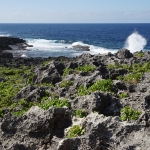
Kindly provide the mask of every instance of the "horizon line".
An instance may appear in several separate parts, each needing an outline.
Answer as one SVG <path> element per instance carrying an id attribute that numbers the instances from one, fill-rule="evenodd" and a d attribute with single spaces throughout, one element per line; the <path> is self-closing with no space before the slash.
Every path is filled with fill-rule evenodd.
<path id="1" fill-rule="evenodd" d="M 136 22 L 134 23 L 128 22 L 130 23 L 29 23 L 31 22 L 27 23 L 9 23 L 5 22 L 7 23 L 0 23 L 1 24 L 146 24 L 150 24 L 150 22 L 146 22 L 146 23 L 145 22 L 137 23 Z"/>

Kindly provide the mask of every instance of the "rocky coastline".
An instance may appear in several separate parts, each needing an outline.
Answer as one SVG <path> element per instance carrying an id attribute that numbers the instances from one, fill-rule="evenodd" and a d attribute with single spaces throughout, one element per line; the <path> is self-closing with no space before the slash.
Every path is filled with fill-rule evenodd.
<path id="1" fill-rule="evenodd" d="M 150 51 L 144 51 L 133 53 L 126 49 L 123 49 L 114 54 L 109 53 L 104 55 L 99 54 L 97 55 L 86 54 L 73 58 L 62 57 L 36 58 L 25 58 L 1 57 L 0 60 L 0 142 L 0 150 L 92 150 L 149 150 L 150 140 L 150 81 Z"/>
<path id="2" fill-rule="evenodd" d="M 12 51 L 15 50 L 23 50 L 27 48 L 28 47 L 32 47 L 32 45 L 27 44 L 27 42 L 23 39 L 18 38 L 14 37 L 0 37 L 0 58 L 13 58 L 13 55 Z"/>

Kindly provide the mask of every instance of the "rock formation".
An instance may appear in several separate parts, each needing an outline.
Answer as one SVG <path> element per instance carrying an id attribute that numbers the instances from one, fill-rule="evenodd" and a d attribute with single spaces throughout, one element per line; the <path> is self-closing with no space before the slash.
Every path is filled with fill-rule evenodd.
<path id="1" fill-rule="evenodd" d="M 150 142 L 150 84 L 150 52 L 139 52 L 131 54 L 129 50 L 123 49 L 114 54 L 109 53 L 105 55 L 98 54 L 98 55 L 83 54 L 80 56 L 73 58 L 62 57 L 52 58 L 0 58 L 0 85 L 5 90 L 5 82 L 13 85 L 12 91 L 14 88 L 18 91 L 7 99 L 6 95 L 9 88 L 3 93 L 1 89 L 0 103 L 1 101 L 0 112 L 0 149 L 5 150 L 86 150 L 149 150 Z M 72 137 L 68 137 L 70 129 L 75 126 L 81 127 L 81 134 L 77 133 Z M 81 113 L 77 115 L 74 113 L 80 110 L 86 113 L 84 115 Z M 20 76 L 15 78 L 14 76 L 21 74 Z M 5 70 L 1 71 L 4 66 Z M 6 102 L 2 100 L 7 100 L 7 104 Z"/>

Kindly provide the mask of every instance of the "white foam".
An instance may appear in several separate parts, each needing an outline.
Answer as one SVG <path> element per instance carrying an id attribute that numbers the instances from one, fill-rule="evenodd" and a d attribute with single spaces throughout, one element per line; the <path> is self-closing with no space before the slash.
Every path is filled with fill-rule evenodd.
<path id="1" fill-rule="evenodd" d="M 0 37 L 10 37 L 10 34 L 0 33 Z"/>
<path id="2" fill-rule="evenodd" d="M 76 42 L 72 43 L 72 46 L 79 46 L 77 45 L 84 46 L 88 46 L 91 47 L 89 46 L 91 45 L 85 44 L 81 41 Z"/>
<path id="3" fill-rule="evenodd" d="M 140 51 L 143 50 L 147 43 L 147 40 L 141 35 L 137 32 L 135 32 L 131 34 L 127 39 L 125 43 L 125 46 L 124 47 L 128 49 L 132 52 Z"/>
<path id="4" fill-rule="evenodd" d="M 109 52 L 114 53 L 118 51 L 117 49 L 109 49 L 105 48 L 92 45 L 86 44 L 81 41 L 76 42 L 72 43 L 72 46 L 78 46 L 76 45 L 83 46 L 88 46 L 90 49 L 89 53 L 87 50 L 88 53 L 95 54 L 102 53 L 100 54 L 105 54 Z"/>
<path id="5" fill-rule="evenodd" d="M 91 45 L 90 48 L 90 52 L 93 54 L 99 54 L 97 53 L 105 54 L 111 52 L 111 53 L 115 53 L 119 50 L 117 49 L 109 49 L 101 47 L 99 47 Z"/>
<path id="6" fill-rule="evenodd" d="M 53 40 L 39 39 L 27 39 L 27 43 L 30 45 L 32 45 L 34 46 L 28 49 L 37 50 L 52 50 L 57 51 L 57 50 L 59 51 L 60 49 L 64 49 L 69 47 L 70 49 L 71 45 L 72 44 L 66 44 L 65 40 Z"/>
<path id="7" fill-rule="evenodd" d="M 25 54 L 22 54 L 21 56 L 22 58 L 26 58 L 29 57 Z"/>
<path id="8" fill-rule="evenodd" d="M 105 54 L 109 52 L 114 53 L 118 51 L 115 49 L 109 49 L 105 48 L 92 45 L 86 44 L 81 41 L 70 43 L 68 43 L 64 40 L 54 40 L 38 39 L 26 39 L 28 44 L 31 45 L 33 45 L 33 47 L 29 47 L 28 49 L 34 51 L 38 51 L 36 52 L 40 51 L 44 53 L 45 52 L 50 53 L 57 52 L 55 53 L 60 53 L 62 55 L 64 54 L 66 57 L 68 52 L 70 54 L 68 55 L 77 56 L 82 54 L 82 53 L 99 54 L 97 53 Z M 73 49 L 74 48 L 72 47 L 77 45 L 84 46 L 88 46 L 90 49 L 90 51 L 85 51 Z"/>

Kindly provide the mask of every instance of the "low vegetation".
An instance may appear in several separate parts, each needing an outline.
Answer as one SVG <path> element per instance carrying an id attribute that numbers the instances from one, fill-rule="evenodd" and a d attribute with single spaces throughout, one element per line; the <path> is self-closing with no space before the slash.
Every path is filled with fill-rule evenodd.
<path id="1" fill-rule="evenodd" d="M 46 101 L 42 101 L 39 105 L 40 108 L 41 106 L 41 108 L 46 110 L 50 108 L 48 107 L 54 106 L 58 108 L 64 107 L 65 106 L 69 108 L 70 106 L 69 102 L 67 102 L 69 101 L 65 99 L 59 100 L 61 99 L 54 98 L 54 99 Z"/>
<path id="2" fill-rule="evenodd" d="M 143 64 L 137 63 L 131 64 L 133 65 L 124 64 L 120 64 L 117 62 L 113 64 L 109 64 L 107 67 L 110 69 L 123 69 L 128 71 L 128 74 L 119 76 L 117 77 L 118 79 L 123 81 L 124 82 L 131 84 L 137 84 L 142 79 L 143 75 L 143 73 L 148 72 L 150 72 L 150 62 L 147 62 Z M 141 54 L 143 54 L 142 52 Z"/>
<path id="3" fill-rule="evenodd" d="M 82 85 L 80 85 L 77 90 L 78 95 L 81 96 L 88 95 L 89 93 L 88 89 L 86 88 Z"/>
<path id="4" fill-rule="evenodd" d="M 75 111 L 74 114 L 76 117 L 81 118 L 86 117 L 87 113 L 81 109 L 79 109 Z"/>
<path id="5" fill-rule="evenodd" d="M 111 79 L 106 79 L 108 80 L 99 80 L 93 84 L 93 85 L 89 87 L 89 90 L 93 92 L 98 91 L 110 92 L 112 88 L 113 83 Z"/>
<path id="6" fill-rule="evenodd" d="M 136 52 L 135 57 L 140 58 L 145 56 L 145 53 L 142 51 L 141 51 L 137 53 Z"/>
<path id="7" fill-rule="evenodd" d="M 24 66 L 21 67 L 23 68 L 19 68 L 11 67 L 12 68 L 6 67 L 0 67 L 0 76 L 2 79 L 2 81 L 0 83 L 0 111 L 2 116 L 3 112 L 2 114 L 4 108 L 8 108 L 10 106 L 14 103 L 12 99 L 21 89 L 27 85 L 27 84 L 32 83 L 32 79 L 33 75 L 30 74 L 32 67 L 31 68 Z"/>
<path id="8" fill-rule="evenodd" d="M 74 70 L 70 68 L 66 68 L 63 73 L 63 76 L 66 76 L 72 71 Z"/>
<path id="9" fill-rule="evenodd" d="M 73 82 L 70 80 L 65 80 L 61 82 L 60 85 L 61 89 L 62 87 L 69 88 L 72 84 L 73 86 Z"/>
<path id="10" fill-rule="evenodd" d="M 129 96 L 128 93 L 122 92 L 124 93 L 120 93 L 118 94 L 119 98 L 123 99 L 121 98 L 127 98 Z"/>
<path id="11" fill-rule="evenodd" d="M 121 114 L 120 120 L 122 121 L 131 120 L 137 120 L 139 118 L 139 114 L 140 116 L 142 112 L 138 110 L 134 110 L 133 108 L 129 106 L 125 106 L 123 109 L 122 107 Z"/>
<path id="12" fill-rule="evenodd" d="M 87 95 L 91 92 L 99 91 L 110 92 L 111 92 L 113 84 L 112 80 L 110 79 L 106 79 L 108 80 L 99 80 L 97 81 L 87 89 L 88 88 L 86 88 L 82 85 L 78 87 L 77 92 L 78 90 L 78 95 L 81 96 Z"/>
<path id="13" fill-rule="evenodd" d="M 78 74 L 80 72 L 85 72 L 89 73 L 94 71 L 96 69 L 94 65 L 86 65 L 82 66 L 79 66 L 75 69 L 70 68 L 66 68 L 63 73 L 63 76 L 66 76 L 70 73 Z"/>
<path id="14" fill-rule="evenodd" d="M 73 128 L 72 126 L 68 132 L 67 138 L 72 138 L 83 135 L 85 131 L 85 130 L 82 126 L 78 125 L 74 125 Z"/>

